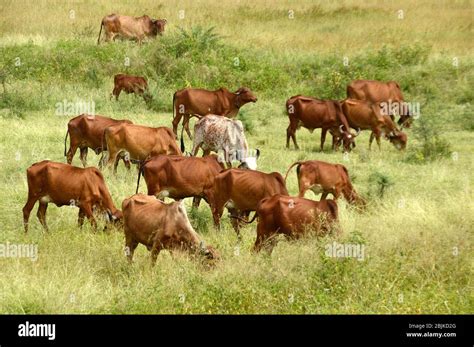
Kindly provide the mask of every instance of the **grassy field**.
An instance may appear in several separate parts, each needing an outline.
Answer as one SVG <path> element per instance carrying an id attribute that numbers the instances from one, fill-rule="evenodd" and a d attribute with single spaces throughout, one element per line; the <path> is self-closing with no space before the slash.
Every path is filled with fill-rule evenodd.
<path id="1" fill-rule="evenodd" d="M 364 2 L 286 1 L 123 1 L 119 4 L 85 1 L 55 2 L 0 1 L 0 141 L 2 196 L 0 200 L 0 244 L 38 244 L 38 259 L 0 258 L 0 313 L 472 313 L 474 307 L 472 286 L 474 213 L 473 184 L 474 122 L 473 118 L 474 58 L 472 43 L 473 1 L 368 1 Z M 260 148 L 259 170 L 284 172 L 295 160 L 312 159 L 341 163 L 348 167 L 356 190 L 370 201 L 367 210 L 361 213 L 340 200 L 341 237 L 307 238 L 292 243 L 281 239 L 271 256 L 250 253 L 255 239 L 255 224 L 245 227 L 240 244 L 226 217 L 221 233 L 214 230 L 208 205 L 188 214 L 197 232 L 220 252 L 223 260 L 212 270 L 182 254 L 173 257 L 162 251 L 154 268 L 149 266 L 149 253 L 139 245 L 132 266 L 125 259 L 123 233 L 119 230 L 93 233 L 88 224 L 80 231 L 76 225 L 77 209 L 50 205 L 48 212 L 49 234 L 44 234 L 33 209 L 29 234 L 23 234 L 21 210 L 27 198 L 26 168 L 35 162 L 47 159 L 64 162 L 63 149 L 67 122 L 73 115 L 57 114 L 58 102 L 94 101 L 96 113 L 151 126 L 170 125 L 172 92 L 186 86 L 216 88 L 222 85 L 234 90 L 243 85 L 250 87 L 260 99 L 256 104 L 244 106 L 239 117 L 246 126 L 249 145 Z M 287 118 L 284 112 L 285 99 L 299 93 L 322 98 L 345 98 L 345 84 L 356 78 L 398 80 L 408 101 L 421 103 L 421 115 L 408 133 L 408 149 L 401 153 L 384 140 L 381 149 L 368 150 L 369 133 L 362 133 L 351 155 L 328 151 L 319 152 L 319 132 L 297 131 L 301 150 L 285 149 Z M 101 17 L 112 12 L 134 15 L 151 14 L 169 21 L 165 36 L 139 46 L 132 42 L 95 45 Z M 113 75 L 120 71 L 147 76 L 154 99 L 147 105 L 142 99 L 123 95 L 118 102 L 109 101 Z M 126 171 L 122 165 L 117 176 L 105 170 L 106 181 L 116 204 L 135 192 L 136 170 Z M 365 259 L 326 257 L 325 246 L 333 242 L 365 245 Z M 290 194 L 298 193 L 294 170 L 287 181 Z M 89 164 L 96 165 L 99 157 L 89 152 Z M 81 165 L 77 156 L 73 164 Z"/>

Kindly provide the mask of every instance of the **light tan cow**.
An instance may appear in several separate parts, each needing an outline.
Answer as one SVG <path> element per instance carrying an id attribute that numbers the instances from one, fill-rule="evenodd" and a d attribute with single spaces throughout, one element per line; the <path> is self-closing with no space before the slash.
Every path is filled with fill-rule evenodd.
<path id="1" fill-rule="evenodd" d="M 97 44 L 100 44 L 100 38 L 103 26 L 106 35 L 105 42 L 114 41 L 116 37 L 122 37 L 128 39 L 136 39 L 140 44 L 145 37 L 156 37 L 159 33 L 161 36 L 165 29 L 167 23 L 167 19 L 153 19 L 146 15 L 139 17 L 135 17 L 112 14 L 104 17 L 102 20 L 99 34 Z"/>
<path id="2" fill-rule="evenodd" d="M 186 250 L 192 253 L 197 253 L 209 259 L 218 259 L 220 255 L 210 246 L 206 246 L 195 231 L 189 221 L 183 201 L 179 201 L 167 204 L 151 196 L 140 194 L 136 194 L 124 200 L 122 204 L 124 219 L 124 225 L 126 253 L 129 261 L 132 261 L 134 252 L 138 244 L 144 244 L 151 253 L 151 258 L 153 265 L 160 251 L 164 249 L 172 250 L 181 249 Z"/>

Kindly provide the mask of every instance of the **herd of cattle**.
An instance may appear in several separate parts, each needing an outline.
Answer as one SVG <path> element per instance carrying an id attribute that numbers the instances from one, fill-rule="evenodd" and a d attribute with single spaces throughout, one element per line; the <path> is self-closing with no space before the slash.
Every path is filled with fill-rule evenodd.
<path id="1" fill-rule="evenodd" d="M 27 233 L 29 216 L 35 204 L 39 201 L 38 219 L 47 231 L 46 212 L 49 202 L 62 206 L 75 206 L 79 208 L 78 222 L 81 227 L 86 217 L 96 229 L 95 214 L 103 214 L 108 222 L 116 223 L 124 229 L 127 255 L 130 261 L 138 244 L 144 244 L 151 252 L 153 263 L 161 249 L 184 249 L 209 259 L 219 259 L 219 254 L 213 247 L 206 245 L 190 224 L 182 199 L 192 197 L 195 209 L 203 198 L 210 207 L 216 229 L 220 229 L 220 220 L 225 208 L 229 211 L 231 223 L 238 236 L 242 223 L 251 223 L 257 218 L 257 236 L 254 247 L 256 251 L 264 248 L 271 252 L 278 233 L 290 238 L 297 238 L 310 231 L 320 235 L 334 231 L 339 232 L 337 199 L 342 195 L 349 203 L 363 208 L 367 202 L 353 189 L 346 166 L 313 160 L 296 162 L 290 165 L 285 178 L 279 172 L 265 173 L 257 170 L 257 161 L 261 150 L 249 148 L 242 123 L 235 119 L 242 105 L 258 100 L 249 88 L 240 88 L 233 93 L 224 88 L 212 91 L 202 89 L 186 88 L 173 94 L 173 114 L 172 127 L 149 127 L 135 124 L 129 120 L 118 120 L 98 115 L 83 114 L 69 120 L 64 147 L 67 164 L 45 160 L 32 165 L 27 169 L 28 199 L 23 209 L 24 228 Z M 363 130 L 371 130 L 370 143 L 375 139 L 380 147 L 380 137 L 385 137 L 400 150 L 406 148 L 407 136 L 399 127 L 409 127 L 412 118 L 408 112 L 399 115 L 398 127 L 394 120 L 395 114 L 382 113 L 381 102 L 404 103 L 399 85 L 395 82 L 359 80 L 351 83 L 347 88 L 347 100 L 324 100 L 298 95 L 287 100 L 286 107 L 290 123 L 287 129 L 287 148 L 291 138 L 297 149 L 295 130 L 302 126 L 310 130 L 321 128 L 321 151 L 328 129 L 332 137 L 332 146 L 335 151 L 341 144 L 346 152 L 355 146 L 355 137 Z M 100 170 L 94 167 L 87 167 L 88 148 L 101 155 L 99 169 L 113 166 L 115 173 L 120 159 L 129 170 L 132 163 L 139 165 L 136 194 L 122 201 L 121 210 L 116 207 Z M 105 28 L 107 42 L 118 35 L 137 38 L 139 42 L 145 37 L 163 32 L 167 20 L 154 20 L 146 16 L 138 18 L 111 15 L 103 18 L 101 26 Z M 122 89 L 129 93 L 146 94 L 146 79 L 120 74 L 115 77 L 113 94 L 117 99 Z M 290 197 L 286 187 L 287 176 L 295 165 L 300 193 L 296 197 Z M 183 130 L 194 142 L 191 154 L 184 155 Z M 320 202 L 303 198 L 307 189 L 322 195 Z M 78 148 L 83 169 L 71 165 Z M 138 194 L 141 176 L 145 181 L 148 195 Z M 189 128 L 190 117 L 197 117 L 193 136 Z M 178 126 L 182 119 L 181 149 L 178 145 Z M 164 203 L 165 198 L 175 199 L 174 203 Z M 200 148 L 204 157 L 197 157 Z M 256 212 L 250 221 L 249 216 L 252 211 Z M 332 193 L 334 200 L 325 199 Z M 231 167 L 237 160 L 238 168 Z M 66 152 L 67 138 L 70 146 Z"/>

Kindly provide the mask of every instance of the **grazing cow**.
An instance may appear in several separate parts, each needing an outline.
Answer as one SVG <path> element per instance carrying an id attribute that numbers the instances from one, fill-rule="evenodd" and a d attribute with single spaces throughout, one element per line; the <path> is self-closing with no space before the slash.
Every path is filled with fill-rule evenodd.
<path id="1" fill-rule="evenodd" d="M 192 152 L 192 156 L 196 156 L 201 147 L 206 156 L 212 151 L 223 155 L 222 161 L 231 167 L 233 159 L 241 162 L 240 168 L 249 168 L 253 170 L 257 169 L 257 160 L 261 152 L 256 148 L 256 155 L 251 157 L 242 123 L 237 120 L 232 120 L 224 117 L 213 115 L 209 115 L 200 119 L 195 125 L 194 129 L 195 135 Z M 181 141 L 181 148 L 184 152 L 184 143 Z"/>
<path id="2" fill-rule="evenodd" d="M 307 232 L 314 231 L 319 235 L 323 235 L 328 233 L 335 229 L 340 232 L 338 224 L 338 207 L 336 202 L 332 200 L 315 201 L 299 197 L 292 197 L 278 194 L 261 200 L 258 205 L 255 216 L 258 216 L 257 232 L 257 236 L 253 251 L 259 251 L 264 247 L 270 254 L 277 241 L 276 236 L 283 233 L 288 239 L 295 239 L 299 238 Z"/>
<path id="3" fill-rule="evenodd" d="M 28 231 L 28 222 L 30 213 L 36 203 L 39 199 L 39 206 L 37 216 L 43 226 L 47 231 L 46 216 L 47 204 L 51 202 L 58 206 L 62 206 L 66 205 L 79 207 L 79 215 L 78 222 L 81 227 L 84 221 L 84 217 L 88 218 L 95 229 L 96 223 L 93 213 L 95 208 L 100 211 L 106 213 L 108 220 L 117 221 L 121 219 L 122 215 L 121 211 L 116 208 L 113 202 L 101 172 L 97 169 L 92 167 L 86 168 L 80 168 L 65 164 L 46 160 L 34 164 L 27 169 L 28 195 L 28 199 L 23 209 L 23 214 L 25 233 Z"/>
<path id="4" fill-rule="evenodd" d="M 223 166 L 216 155 L 210 155 L 202 158 L 198 157 L 170 156 L 161 155 L 152 158 L 143 164 L 140 171 L 142 172 L 146 182 L 148 191 L 148 195 L 154 195 L 161 199 L 168 197 L 177 200 L 189 197 L 194 197 L 193 207 L 197 208 L 202 197 L 209 203 L 208 195 L 213 186 L 214 178 L 219 172 L 223 170 Z M 138 193 L 140 178 L 140 173 L 139 173 L 136 193 Z"/>
<path id="5" fill-rule="evenodd" d="M 389 116 L 382 115 L 379 105 L 364 101 L 352 99 L 347 99 L 342 102 L 342 109 L 351 127 L 355 129 L 368 130 L 372 131 L 369 142 L 369 150 L 375 137 L 380 150 L 380 137 L 385 136 L 397 149 L 402 150 L 406 148 L 407 141 L 407 137 L 405 133 L 399 130 Z"/>
<path id="6" fill-rule="evenodd" d="M 232 216 L 247 215 L 252 211 L 256 210 L 258 202 L 262 199 L 277 194 L 288 195 L 284 180 L 280 173 L 274 172 L 268 174 L 259 171 L 239 169 L 228 169 L 220 173 L 215 177 L 210 202 L 215 226 L 219 229 L 221 217 L 225 206 Z M 238 220 L 232 217 L 231 221 L 238 236 L 240 237 Z"/>
<path id="7" fill-rule="evenodd" d="M 328 194 L 331 193 L 336 201 L 342 194 L 347 201 L 361 206 L 365 206 L 365 200 L 359 196 L 352 185 L 347 168 L 340 164 L 333 164 L 321 161 L 313 160 L 307 161 L 299 161 L 292 164 L 287 171 L 285 178 L 285 183 L 291 169 L 297 165 L 297 172 L 299 191 L 299 197 L 304 197 L 305 193 L 308 189 L 312 190 L 316 195 L 322 192 L 321 201 L 326 199 Z"/>
<path id="8" fill-rule="evenodd" d="M 106 16 L 102 20 L 97 43 L 99 45 L 102 28 L 104 28 L 106 37 L 106 42 L 114 41 L 117 36 L 129 39 L 136 39 L 140 44 L 145 37 L 155 37 L 159 34 L 160 36 L 164 32 L 167 21 L 166 19 L 153 19 L 146 15 L 139 17 L 135 17 L 113 14 Z"/>
<path id="9" fill-rule="evenodd" d="M 290 138 L 291 136 L 296 149 L 299 149 L 296 139 L 296 130 L 301 126 L 311 131 L 317 128 L 321 128 L 321 152 L 323 149 L 326 136 L 328 129 L 333 136 L 337 133 L 342 135 L 343 143 L 345 151 L 350 151 L 352 147 L 355 147 L 355 137 L 359 134 L 351 134 L 349 125 L 341 109 L 338 101 L 332 100 L 320 100 L 305 96 L 297 95 L 287 100 L 286 104 L 286 108 L 290 123 L 287 129 L 287 138 L 286 147 L 289 148 L 290 144 Z M 335 149 L 335 144 L 333 140 L 333 149 Z"/>
<path id="10" fill-rule="evenodd" d="M 78 148 L 80 149 L 80 160 L 85 168 L 87 165 L 87 158 L 88 148 L 90 148 L 97 154 L 99 154 L 103 151 L 107 150 L 106 144 L 104 141 L 104 132 L 106 127 L 117 124 L 123 123 L 132 124 L 132 122 L 128 120 L 116 120 L 111 118 L 98 115 L 92 115 L 82 114 L 68 121 L 68 130 L 65 137 L 64 150 L 64 154 L 67 158 L 67 163 L 71 164 L 74 156 Z M 66 154 L 66 145 L 68 134 L 70 138 L 70 147 Z M 127 168 L 130 169 L 130 162 L 126 158 L 122 158 Z M 98 163 L 101 167 L 101 162 Z"/>
<path id="11" fill-rule="evenodd" d="M 235 118 L 242 106 L 250 102 L 256 103 L 257 99 L 249 88 L 241 87 L 235 92 L 231 92 L 224 87 L 214 91 L 210 91 L 203 89 L 187 88 L 177 91 L 173 96 L 173 130 L 177 135 L 177 129 L 181 119 L 184 115 L 183 125 L 190 139 L 193 139 L 189 127 L 189 120 L 192 115 L 196 115 L 200 117 L 212 114 L 221 116 L 225 116 L 229 118 Z"/>
<path id="12" fill-rule="evenodd" d="M 138 244 L 144 244 L 151 253 L 151 260 L 154 265 L 159 253 L 162 249 L 167 249 L 171 251 L 177 249 L 183 249 L 195 253 L 199 253 L 209 259 L 218 259 L 220 255 L 210 246 L 206 246 L 199 236 L 194 230 L 189 221 L 183 201 L 179 201 L 168 204 L 156 199 L 154 196 L 150 196 L 138 194 L 124 200 L 122 204 L 124 223 L 126 253 L 130 262 L 132 261 L 134 252 Z"/>
<path id="13" fill-rule="evenodd" d="M 124 74 L 118 74 L 114 76 L 114 88 L 110 96 L 110 100 L 114 95 L 118 102 L 118 98 L 122 90 L 128 94 L 133 93 L 136 95 L 141 95 L 145 101 L 151 101 L 151 96 L 148 91 L 148 86 L 147 81 L 144 77 L 128 75 Z"/>
<path id="14" fill-rule="evenodd" d="M 412 118 L 409 109 L 405 106 L 404 99 L 400 86 L 397 82 L 393 81 L 385 82 L 370 80 L 357 80 L 350 83 L 347 87 L 347 97 L 351 99 L 363 100 L 380 105 L 380 103 L 389 103 L 393 105 L 397 105 L 400 115 L 398 122 L 400 126 L 409 128 L 412 122 Z M 392 107 L 386 109 L 388 114 L 394 121 L 394 115 L 392 112 Z"/>
<path id="15" fill-rule="evenodd" d="M 155 128 L 131 124 L 118 124 L 106 128 L 105 133 L 105 138 L 109 152 L 107 167 L 114 163 L 114 172 L 116 172 L 118 155 L 126 152 L 131 160 L 135 162 L 143 161 L 148 158 L 162 154 L 181 155 L 181 152 L 176 143 L 176 137 L 170 128 L 164 127 Z"/>

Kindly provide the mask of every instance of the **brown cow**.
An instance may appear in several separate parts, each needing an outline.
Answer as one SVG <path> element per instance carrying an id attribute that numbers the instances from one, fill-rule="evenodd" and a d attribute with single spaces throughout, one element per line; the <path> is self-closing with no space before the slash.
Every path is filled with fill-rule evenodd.
<path id="1" fill-rule="evenodd" d="M 189 127 L 189 118 L 194 115 L 203 117 L 209 114 L 224 116 L 231 118 L 235 118 L 242 106 L 250 102 L 256 102 L 257 98 L 249 88 L 241 87 L 235 92 L 231 92 L 225 88 L 221 88 L 217 90 L 211 91 L 203 89 L 191 88 L 185 88 L 174 93 L 173 98 L 173 131 L 177 135 L 177 129 L 181 119 L 184 116 L 183 126 L 187 133 L 190 139 L 193 139 Z"/>
<path id="2" fill-rule="evenodd" d="M 124 221 L 124 225 L 126 253 L 130 262 L 132 261 L 134 252 L 138 244 L 144 244 L 151 253 L 152 265 L 156 262 L 157 256 L 162 249 L 167 249 L 171 251 L 177 249 L 183 249 L 194 253 L 198 252 L 202 255 L 209 259 L 218 259 L 220 255 L 210 246 L 206 246 L 199 236 L 194 230 L 189 221 L 183 201 L 179 201 L 168 204 L 156 199 L 154 196 L 149 196 L 141 194 L 137 194 L 123 201 L 122 206 Z"/>
<path id="3" fill-rule="evenodd" d="M 109 220 L 117 221 L 121 219 L 122 215 L 121 211 L 116 208 L 113 202 L 101 172 L 97 169 L 92 167 L 86 168 L 80 168 L 65 164 L 46 160 L 34 164 L 27 169 L 28 193 L 28 199 L 23 209 L 24 227 L 26 233 L 28 230 L 28 222 L 30 213 L 36 203 L 39 199 L 39 206 L 37 216 L 44 228 L 47 230 L 46 217 L 47 204 L 51 202 L 58 206 L 62 206 L 66 205 L 79 207 L 79 215 L 78 222 L 81 227 L 84 221 L 84 217 L 88 218 L 95 229 L 96 223 L 93 213 L 95 209 L 106 213 Z"/>
<path id="4" fill-rule="evenodd" d="M 159 34 L 160 36 L 164 32 L 167 21 L 166 19 L 153 19 L 146 15 L 139 17 L 135 17 L 113 14 L 106 16 L 102 19 L 97 44 L 99 44 L 103 26 L 105 28 L 106 42 L 113 40 L 118 36 L 128 39 L 136 39 L 140 44 L 145 37 L 155 37 Z"/>
<path id="5" fill-rule="evenodd" d="M 277 194 L 288 195 L 284 180 L 280 173 L 274 172 L 268 174 L 263 172 L 245 169 L 227 169 L 218 174 L 215 178 L 210 201 L 215 226 L 219 229 L 221 217 L 225 206 L 233 217 L 243 214 L 248 215 L 251 211 L 255 211 L 258 203 L 261 199 Z M 238 236 L 240 237 L 239 226 L 239 222 L 236 218 L 232 218 L 231 221 Z"/>
<path id="6" fill-rule="evenodd" d="M 106 127 L 117 124 L 124 123 L 132 124 L 132 122 L 128 120 L 116 120 L 111 118 L 98 115 L 92 115 L 82 114 L 68 121 L 68 130 L 65 137 L 64 150 L 64 154 L 67 158 L 67 163 L 71 164 L 78 147 L 80 150 L 80 157 L 83 167 L 87 167 L 87 158 L 88 148 L 91 148 L 97 155 L 108 149 L 104 140 L 104 132 Z M 66 154 L 66 145 L 68 134 L 70 138 L 70 147 Z M 122 158 L 127 168 L 130 169 L 130 162 L 126 158 Z M 98 166 L 102 166 L 102 162 L 100 161 Z"/>
<path id="7" fill-rule="evenodd" d="M 285 178 L 285 183 L 291 169 L 297 165 L 297 172 L 299 191 L 299 197 L 304 197 L 305 193 L 308 189 L 312 190 L 316 195 L 322 192 L 321 201 L 326 199 L 328 194 L 331 193 L 336 201 L 342 194 L 347 201 L 361 206 L 365 206 L 365 200 L 359 196 L 352 185 L 347 168 L 340 164 L 333 164 L 321 161 L 313 160 L 307 161 L 299 161 L 292 164 L 287 171 Z"/>
<path id="8" fill-rule="evenodd" d="M 148 195 L 153 195 L 162 199 L 166 197 L 172 198 L 176 200 L 194 196 L 193 207 L 197 208 L 202 197 L 209 203 L 208 194 L 212 189 L 215 176 L 224 168 L 223 163 L 219 162 L 217 155 L 210 155 L 203 157 L 195 157 L 173 156 L 160 155 L 152 158 L 144 163 L 141 168 L 144 177 L 147 185 Z M 138 193 L 140 178 L 140 172 L 139 174 L 136 193 Z"/>
<path id="9" fill-rule="evenodd" d="M 147 81 L 144 77 L 128 75 L 124 74 L 118 74 L 114 76 L 114 88 L 110 96 L 110 100 L 114 95 L 118 102 L 118 98 L 122 90 L 128 94 L 133 93 L 136 95 L 141 95 L 145 101 L 151 101 L 151 96 L 148 91 L 148 86 Z"/>
<path id="10" fill-rule="evenodd" d="M 374 138 L 375 138 L 380 149 L 380 137 L 385 136 L 397 149 L 402 150 L 406 148 L 407 141 L 407 137 L 405 133 L 399 130 L 389 116 L 382 115 L 379 105 L 364 101 L 352 99 L 347 99 L 342 102 L 342 109 L 351 127 L 355 129 L 367 130 L 367 129 L 372 131 L 369 142 L 369 150 Z"/>
<path id="11" fill-rule="evenodd" d="M 347 97 L 353 99 L 369 101 L 369 102 L 380 105 L 380 103 L 389 103 L 393 105 L 397 104 L 400 115 L 398 122 L 400 126 L 409 128 L 412 122 L 412 118 L 409 110 L 404 102 L 404 98 L 399 84 L 394 81 L 384 82 L 372 80 L 356 80 L 347 85 Z M 387 108 L 387 115 L 394 119 L 391 108 Z"/>
<path id="12" fill-rule="evenodd" d="M 257 236 L 254 247 L 254 251 L 259 251 L 264 247 L 270 254 L 277 241 L 276 236 L 283 233 L 288 239 L 296 239 L 311 231 L 315 231 L 319 235 L 323 235 L 335 230 L 339 233 L 338 216 L 338 207 L 336 202 L 332 200 L 315 201 L 299 197 L 292 197 L 278 194 L 261 200 L 258 205 L 255 216 L 258 216 L 257 232 Z"/>
<path id="13" fill-rule="evenodd" d="M 287 138 L 286 147 L 289 148 L 290 144 L 290 138 L 291 136 L 296 149 L 299 149 L 296 139 L 296 130 L 301 126 L 311 131 L 317 128 L 321 128 L 321 152 L 323 149 L 327 131 L 329 130 L 331 134 L 342 134 L 342 137 L 345 151 L 350 151 L 352 147 L 355 147 L 355 137 L 359 134 L 351 134 L 349 125 L 341 109 L 338 101 L 332 100 L 319 100 L 314 98 L 297 95 L 287 100 L 286 104 L 286 108 L 290 123 L 287 129 Z M 333 149 L 335 149 L 335 143 L 333 137 Z"/>
<path id="14" fill-rule="evenodd" d="M 135 162 L 143 161 L 148 158 L 162 154 L 180 155 L 182 154 L 176 142 L 176 137 L 170 128 L 164 127 L 155 128 L 131 124 L 118 124 L 106 128 L 105 133 L 105 138 L 109 152 L 107 167 L 114 163 L 114 172 L 116 172 L 118 162 L 117 160 L 120 153 L 126 152 L 131 160 Z"/>

